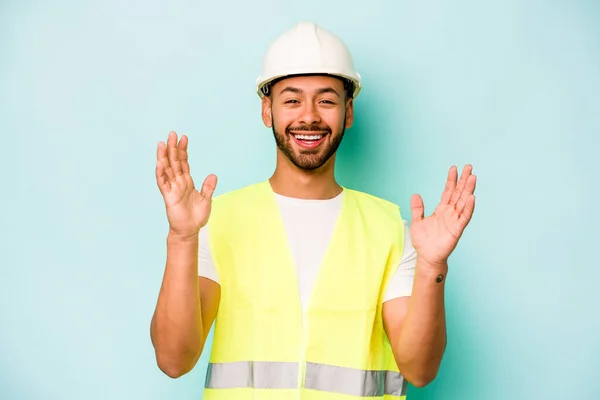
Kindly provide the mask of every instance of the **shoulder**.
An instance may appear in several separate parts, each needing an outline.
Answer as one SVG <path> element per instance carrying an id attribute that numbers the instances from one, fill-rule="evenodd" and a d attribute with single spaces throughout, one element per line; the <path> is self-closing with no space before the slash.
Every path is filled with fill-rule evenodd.
<path id="1" fill-rule="evenodd" d="M 258 191 L 263 188 L 267 181 L 260 181 L 235 189 L 231 190 L 213 197 L 213 201 L 225 201 L 237 198 L 241 196 L 243 197 L 251 194 Z"/>
<path id="2" fill-rule="evenodd" d="M 391 216 L 398 217 L 400 216 L 399 211 L 399 206 L 395 203 L 389 200 L 358 190 L 345 188 L 346 194 L 350 198 L 363 208 L 367 208 L 373 212 L 380 212 Z"/>
<path id="3" fill-rule="evenodd" d="M 346 189 L 346 194 L 349 202 L 354 204 L 356 208 L 363 227 L 370 231 L 383 233 L 387 232 L 397 238 L 396 239 L 401 240 L 405 229 L 399 206 L 395 203 L 389 200 L 364 192 L 352 189 Z"/>
<path id="4" fill-rule="evenodd" d="M 250 203 L 250 201 L 258 198 L 264 191 L 265 181 L 254 183 L 214 196 L 212 202 L 213 206 L 220 208 L 226 208 L 233 205 L 238 206 L 242 206 Z"/>

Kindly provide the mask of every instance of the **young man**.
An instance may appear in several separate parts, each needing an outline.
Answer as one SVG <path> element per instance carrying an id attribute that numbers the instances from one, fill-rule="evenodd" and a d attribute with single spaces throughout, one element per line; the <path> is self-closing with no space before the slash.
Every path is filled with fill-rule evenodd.
<path id="1" fill-rule="evenodd" d="M 421 388 L 435 378 L 446 346 L 444 295 L 447 261 L 473 214 L 476 178 L 467 164 L 459 181 L 457 168 L 451 166 L 441 200 L 432 215 L 425 217 L 423 202 L 418 194 L 411 198 L 412 223 L 409 230 L 395 204 L 339 185 L 334 176 L 336 152 L 346 129 L 353 125 L 354 101 L 362 86 L 347 47 L 337 36 L 311 23 L 300 23 L 279 37 L 268 49 L 257 85 L 264 124 L 273 131 L 277 154 L 276 168 L 270 179 L 212 198 L 217 183 L 214 174 L 205 178 L 200 191 L 195 189 L 187 159 L 188 138 L 171 132 L 166 143 L 158 143 L 156 180 L 165 202 L 169 225 L 166 268 L 150 330 L 159 368 L 174 379 L 190 371 L 198 361 L 213 321 L 216 327 L 203 399 L 355 399 L 360 398 L 405 399 L 407 381 Z"/>

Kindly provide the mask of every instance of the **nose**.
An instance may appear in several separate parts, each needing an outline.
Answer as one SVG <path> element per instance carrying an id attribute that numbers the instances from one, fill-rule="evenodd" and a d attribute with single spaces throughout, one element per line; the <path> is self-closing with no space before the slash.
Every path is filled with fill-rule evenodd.
<path id="1" fill-rule="evenodd" d="M 309 125 L 320 123 L 321 121 L 320 115 L 317 108 L 315 104 L 311 102 L 305 102 L 302 109 L 300 116 L 299 121 L 304 124 Z"/>

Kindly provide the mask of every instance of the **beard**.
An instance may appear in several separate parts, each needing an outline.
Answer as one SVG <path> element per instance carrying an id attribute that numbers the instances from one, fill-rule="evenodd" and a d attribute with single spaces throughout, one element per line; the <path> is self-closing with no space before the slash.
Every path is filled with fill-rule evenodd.
<path id="1" fill-rule="evenodd" d="M 345 131 L 345 126 L 343 126 L 341 131 L 334 136 L 330 127 L 326 125 L 320 125 L 316 124 L 310 125 L 290 126 L 286 127 L 284 135 L 275 129 L 275 121 L 273 118 L 272 125 L 272 130 L 277 145 L 281 152 L 299 169 L 310 171 L 318 169 L 326 163 L 337 151 L 342 141 Z M 291 131 L 315 131 L 326 132 L 327 137 L 316 149 L 306 149 L 294 150 L 292 142 L 292 136 Z"/>

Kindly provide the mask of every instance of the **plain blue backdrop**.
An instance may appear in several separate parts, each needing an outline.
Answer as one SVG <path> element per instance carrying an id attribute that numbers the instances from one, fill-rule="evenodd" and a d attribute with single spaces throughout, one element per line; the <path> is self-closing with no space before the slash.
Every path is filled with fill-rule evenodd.
<path id="1" fill-rule="evenodd" d="M 356 102 L 356 122 L 340 148 L 337 176 L 342 184 L 398 202 L 408 220 L 410 194 L 421 193 L 429 214 L 438 202 L 449 165 L 471 163 L 478 178 L 476 213 L 452 258 L 447 284 L 448 348 L 438 378 L 425 389 L 410 388 L 409 399 L 592 399 L 600 398 L 598 260 L 600 175 L 600 4 L 596 1 L 316 1 L 290 2 L 268 1 L 24 1 L 0 2 L 0 131 L 2 138 L 0 313 L 0 399 L 158 399 L 200 399 L 208 353 L 190 374 L 173 381 L 157 369 L 149 336 L 149 325 L 164 270 L 167 223 L 154 175 L 156 144 L 172 130 L 189 135 L 192 173 L 198 183 L 210 172 L 219 176 L 218 194 L 268 177 L 274 168 L 275 148 L 271 133 L 260 121 L 260 101 L 253 89 L 263 54 L 272 40 L 300 20 L 313 20 L 341 36 L 350 47 L 365 85 Z"/>

